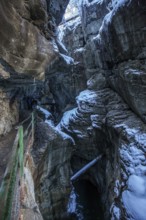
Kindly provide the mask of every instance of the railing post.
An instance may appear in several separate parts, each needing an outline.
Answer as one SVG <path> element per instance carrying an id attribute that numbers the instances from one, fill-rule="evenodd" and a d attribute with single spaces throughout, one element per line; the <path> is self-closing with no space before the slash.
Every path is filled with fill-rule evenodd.
<path id="1" fill-rule="evenodd" d="M 0 219 L 5 220 L 11 220 L 12 208 L 13 204 L 13 198 L 14 194 L 15 186 L 17 176 L 17 172 L 19 160 L 18 154 L 19 155 L 18 143 L 19 137 L 19 133 L 17 133 L 13 147 L 12 156 L 12 157 L 9 162 L 9 164 L 6 170 L 2 184 L 0 190 L 0 205 L 1 210 Z"/>
<path id="2" fill-rule="evenodd" d="M 21 178 L 23 176 L 24 162 L 24 147 L 23 132 L 23 126 L 20 126 L 19 131 L 19 160 L 20 168 L 20 172 Z"/>
<path id="3" fill-rule="evenodd" d="M 34 140 L 34 112 L 32 112 L 32 144 Z"/>

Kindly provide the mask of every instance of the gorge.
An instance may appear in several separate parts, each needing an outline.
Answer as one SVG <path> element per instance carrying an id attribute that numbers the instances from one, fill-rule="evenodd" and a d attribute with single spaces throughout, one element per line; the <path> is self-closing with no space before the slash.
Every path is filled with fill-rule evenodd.
<path id="1" fill-rule="evenodd" d="M 146 220 L 146 214 L 145 210 L 146 204 L 146 0 L 140 0 L 28 0 L 7 0 L 1 0 L 0 5 L 0 27 L 1 31 L 0 38 L 0 137 L 0 156 L 1 160 L 0 167 L 1 182 L 8 162 L 12 154 L 9 146 L 18 125 L 30 115 L 33 110 L 35 112 L 34 141 L 28 153 L 23 152 L 28 161 L 24 165 L 24 172 L 22 181 L 23 191 L 20 196 L 21 204 L 17 207 L 18 217 L 13 212 L 9 219 L 14 220 L 20 219 L 27 220 L 69 220 L 73 219 L 82 220 Z M 74 174 L 99 155 L 103 155 L 101 159 L 89 169 L 75 182 L 71 182 L 71 178 Z"/>

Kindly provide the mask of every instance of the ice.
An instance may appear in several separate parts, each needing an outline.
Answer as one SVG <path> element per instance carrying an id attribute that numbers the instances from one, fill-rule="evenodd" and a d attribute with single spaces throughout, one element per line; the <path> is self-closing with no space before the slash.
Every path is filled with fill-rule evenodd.
<path id="1" fill-rule="evenodd" d="M 128 184 L 128 188 L 127 190 L 123 192 L 122 196 L 123 202 L 125 206 L 127 212 L 130 216 L 132 219 L 139 220 L 146 220 L 146 177 L 144 176 L 140 176 L 132 175 L 129 177 Z"/>

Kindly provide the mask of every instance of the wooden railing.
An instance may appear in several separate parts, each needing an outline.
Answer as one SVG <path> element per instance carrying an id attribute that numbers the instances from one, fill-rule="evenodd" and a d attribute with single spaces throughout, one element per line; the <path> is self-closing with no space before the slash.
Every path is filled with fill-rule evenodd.
<path id="1" fill-rule="evenodd" d="M 20 190 L 21 180 L 23 176 L 24 163 L 25 153 L 27 149 L 28 142 L 30 142 L 30 140 L 32 145 L 34 138 L 34 113 L 32 113 L 29 117 L 19 124 L 18 129 L 14 143 L 12 149 L 12 153 L 6 169 L 5 174 L 2 181 L 0 189 L 0 220 L 17 220 L 19 215 L 18 210 L 19 205 L 20 207 Z"/>

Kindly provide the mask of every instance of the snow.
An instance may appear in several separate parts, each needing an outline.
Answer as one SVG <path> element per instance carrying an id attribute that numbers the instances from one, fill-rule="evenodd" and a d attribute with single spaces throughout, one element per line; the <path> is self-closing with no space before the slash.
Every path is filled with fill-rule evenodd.
<path id="1" fill-rule="evenodd" d="M 54 122 L 51 120 L 45 120 L 45 123 L 53 127 L 54 127 Z"/>
<path id="2" fill-rule="evenodd" d="M 80 93 L 78 97 L 76 98 L 78 102 L 79 101 L 84 101 L 82 100 L 86 101 L 91 102 L 93 99 L 95 104 L 96 104 L 95 100 L 97 97 L 97 95 L 95 91 L 90 90 L 86 89 L 88 90 L 85 90 L 81 92 Z"/>
<path id="3" fill-rule="evenodd" d="M 77 204 L 76 201 L 76 194 L 74 188 L 73 188 L 71 192 L 68 205 L 67 209 L 68 213 L 75 213 Z"/>
<path id="4" fill-rule="evenodd" d="M 50 112 L 43 108 L 39 106 L 35 107 L 45 115 L 45 119 L 52 118 L 52 114 Z"/>
<path id="5" fill-rule="evenodd" d="M 68 128 L 69 124 L 69 121 L 72 116 L 72 115 L 76 114 L 76 112 L 77 108 L 75 108 L 71 110 L 65 112 L 61 120 L 61 123 Z M 57 128 L 59 126 L 58 124 Z"/>
<path id="6" fill-rule="evenodd" d="M 117 9 L 117 8 L 122 6 L 126 3 L 128 2 L 129 3 L 132 1 L 130 0 L 131 1 L 127 0 L 111 0 L 111 2 L 109 4 L 109 8 L 113 7 L 111 8 L 116 9 Z M 87 6 L 88 7 L 95 4 L 103 4 L 104 2 L 104 0 L 94 0 L 91 2 L 90 2 L 87 0 L 80 0 L 78 4 L 80 7 L 82 4 Z"/>
<path id="7" fill-rule="evenodd" d="M 123 6 L 127 3 L 130 4 L 131 2 L 131 0 L 112 0 L 112 4 L 111 2 L 113 9 L 117 9 L 119 7 Z"/>
<path id="8" fill-rule="evenodd" d="M 70 65 L 74 63 L 74 59 L 61 53 L 60 54 L 60 55 L 66 63 L 68 65 Z"/>
<path id="9" fill-rule="evenodd" d="M 87 0 L 81 0 L 83 1 L 79 1 L 79 6 L 81 6 L 81 4 L 89 6 L 96 4 L 94 3 L 101 4 L 105 1 L 103 0 L 94 0 L 91 2 L 90 2 Z"/>
<path id="10" fill-rule="evenodd" d="M 126 208 L 127 212 L 130 216 L 131 217 L 136 220 L 146 220 L 146 210 L 145 212 L 146 206 L 146 178 L 145 176 L 141 176 L 131 175 L 128 180 L 127 185 L 128 183 L 128 188 L 127 190 L 123 192 L 122 196 L 123 202 Z"/>
<path id="11" fill-rule="evenodd" d="M 118 197 L 120 192 L 119 191 L 120 184 L 118 179 L 117 181 L 116 179 L 115 184 L 114 191 L 117 197 Z"/>
<path id="12" fill-rule="evenodd" d="M 67 210 L 69 214 L 75 214 L 77 218 L 77 219 L 82 220 L 84 220 L 84 218 L 82 214 L 83 213 L 80 213 L 79 209 L 78 211 L 78 206 L 77 201 L 78 195 L 75 190 L 73 186 L 73 188 L 71 192 L 68 205 Z M 80 204 L 80 208 L 84 208 L 81 206 Z"/>
<path id="13" fill-rule="evenodd" d="M 113 208 L 114 217 L 115 215 L 116 219 L 119 219 L 120 220 L 120 216 L 121 212 L 119 208 L 115 206 Z M 112 220 L 115 220 L 115 218 L 113 219 L 112 217 Z"/>
<path id="14" fill-rule="evenodd" d="M 141 220 L 146 220 L 145 208 L 146 206 L 146 175 L 145 177 L 146 172 L 146 168 L 145 151 L 144 149 L 146 145 L 146 135 L 145 133 L 141 131 L 141 126 L 129 127 L 125 124 L 122 124 L 123 131 L 126 135 L 129 141 L 127 145 L 123 143 L 121 147 L 120 148 L 120 154 L 122 165 L 126 171 L 127 175 L 127 181 L 126 185 L 127 190 L 125 190 L 122 194 L 122 199 L 127 213 L 130 217 L 130 219 Z"/>
<path id="15" fill-rule="evenodd" d="M 60 40 L 59 43 L 61 47 L 63 48 L 63 49 L 66 53 L 68 53 L 67 49 L 66 49 L 65 45 L 62 43 L 62 40 L 63 38 L 61 40 L 61 36 L 59 36 L 60 37 Z M 63 36 L 62 37 L 63 37 Z"/>
<path id="16" fill-rule="evenodd" d="M 86 50 L 84 49 L 86 48 L 82 47 L 80 48 L 79 48 L 74 51 L 75 53 L 80 52 L 80 53 Z M 77 63 L 79 63 L 78 61 Z"/>

